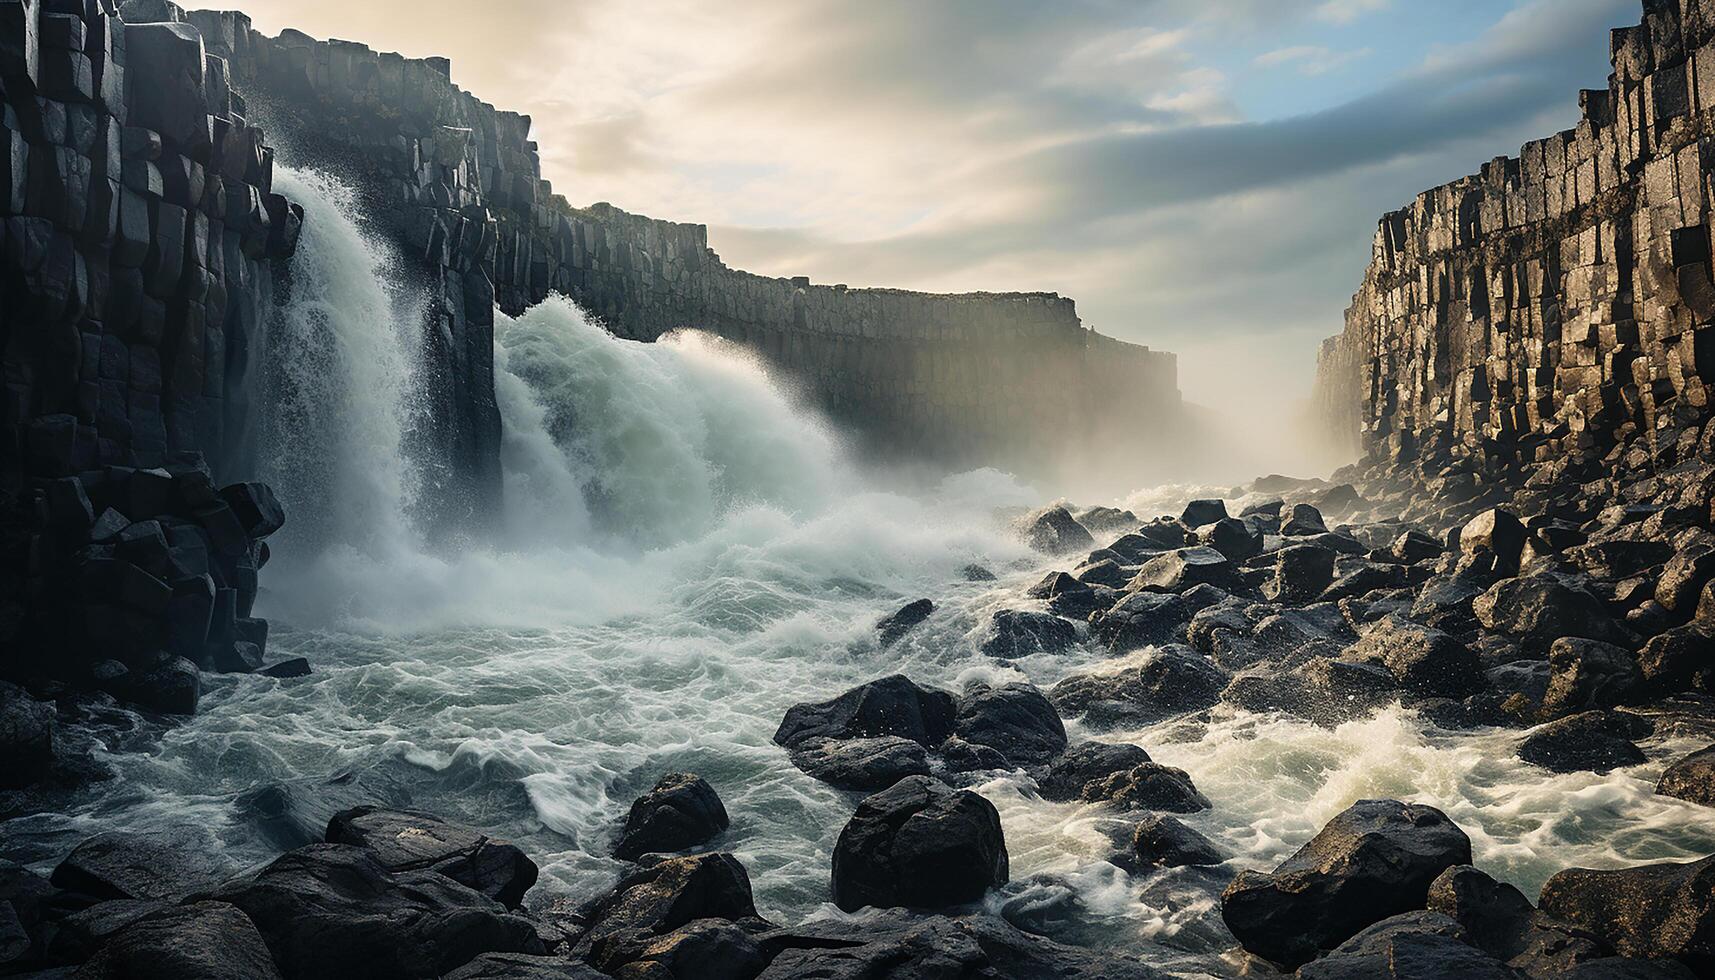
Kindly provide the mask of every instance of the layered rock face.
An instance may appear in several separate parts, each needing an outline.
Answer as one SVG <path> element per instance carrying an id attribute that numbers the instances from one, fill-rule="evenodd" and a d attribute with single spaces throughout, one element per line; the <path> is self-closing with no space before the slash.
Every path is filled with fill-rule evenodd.
<path id="1" fill-rule="evenodd" d="M 240 13 L 187 13 L 298 160 L 327 166 L 362 185 L 370 206 L 422 260 L 435 287 L 430 344 L 441 352 L 443 453 L 479 492 L 497 485 L 497 433 L 492 394 L 492 305 L 514 315 L 554 291 L 571 297 L 621 337 L 649 341 L 680 328 L 716 333 L 764 356 L 840 423 L 892 455 L 954 465 L 973 463 L 1008 465 L 1036 472 L 1068 462 L 1069 444 L 1088 449 L 1113 436 L 1135 446 L 1144 433 L 1165 431 L 1179 410 L 1176 357 L 1101 336 L 1083 327 L 1071 301 L 1049 293 L 944 295 L 811 284 L 807 278 L 769 278 L 731 269 L 708 247 L 706 226 L 654 220 L 604 204 L 574 209 L 543 180 L 529 116 L 498 110 L 452 84 L 445 59 L 412 60 L 343 41 L 319 42 L 293 31 L 265 38 Z M 1087 420 L 1069 441 L 1068 418 Z"/>
<path id="2" fill-rule="evenodd" d="M 1695 443 L 1696 424 L 1707 417 L 1715 362 L 1715 286 L 1711 278 L 1709 174 L 1715 163 L 1709 144 L 1715 112 L 1715 7 L 1706 0 L 1645 0 L 1642 25 L 1613 31 L 1610 87 L 1581 93 L 1583 118 L 1576 128 L 1524 146 L 1520 158 L 1498 158 L 1477 174 L 1421 194 L 1411 206 L 1383 218 L 1375 239 L 1373 261 L 1347 315 L 1346 330 L 1322 349 L 1315 405 L 1333 442 L 1384 463 L 1464 459 L 1494 471 L 1514 464 L 1622 462 L 1673 464 Z"/>

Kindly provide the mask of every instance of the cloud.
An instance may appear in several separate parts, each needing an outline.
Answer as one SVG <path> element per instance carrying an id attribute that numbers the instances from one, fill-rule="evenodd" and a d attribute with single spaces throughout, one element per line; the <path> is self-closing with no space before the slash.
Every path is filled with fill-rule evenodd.
<path id="1" fill-rule="evenodd" d="M 1337 24 L 1348 24 L 1368 14 L 1383 10 L 1391 5 L 1391 0 L 1327 0 L 1316 8 L 1315 15 L 1318 19 Z"/>
<path id="2" fill-rule="evenodd" d="M 1370 56 L 1373 50 L 1367 48 L 1344 51 L 1336 51 L 1324 46 L 1300 45 L 1268 51 L 1254 59 L 1254 64 L 1260 67 L 1269 68 L 1292 66 L 1301 74 L 1312 77 L 1328 74 Z"/>

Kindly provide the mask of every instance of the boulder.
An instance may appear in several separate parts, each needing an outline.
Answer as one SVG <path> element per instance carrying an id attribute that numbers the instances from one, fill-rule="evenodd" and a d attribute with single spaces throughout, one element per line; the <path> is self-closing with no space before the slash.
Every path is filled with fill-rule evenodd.
<path id="1" fill-rule="evenodd" d="M 55 738 L 56 714 L 53 705 L 35 700 L 21 688 L 0 680 L 0 758 L 6 759 L 6 765 L 0 767 L 0 789 L 18 789 L 34 784 L 50 775 L 56 764 Z"/>
<path id="2" fill-rule="evenodd" d="M 1411 912 L 1391 917 L 1364 929 L 1323 958 L 1304 965 L 1293 975 L 1301 980 L 1505 980 L 1520 980 L 1520 976 L 1495 958 L 1471 945 L 1464 930 L 1445 916 L 1428 912 Z"/>
<path id="3" fill-rule="evenodd" d="M 1715 545 L 1700 543 L 1677 553 L 1667 561 L 1657 581 L 1654 597 L 1659 604 L 1682 621 L 1688 618 L 1696 611 L 1701 593 L 1706 585 L 1715 580 Z"/>
<path id="4" fill-rule="evenodd" d="M 308 659 L 301 657 L 288 659 L 266 667 L 257 673 L 276 679 L 288 679 L 309 676 L 312 672 Z"/>
<path id="5" fill-rule="evenodd" d="M 1274 602 L 1296 605 L 1312 602 L 1332 584 L 1334 578 L 1335 552 L 1311 545 L 1298 545 L 1282 549 L 1277 555 L 1273 575 L 1263 587 L 1264 596 Z"/>
<path id="6" fill-rule="evenodd" d="M 1520 560 L 1528 535 L 1527 529 L 1517 516 L 1506 510 L 1493 508 L 1479 514 L 1464 525 L 1459 535 L 1459 548 L 1464 555 L 1474 555 L 1481 551 L 1486 551 L 1494 555 L 1499 570 L 1504 574 L 1515 574 L 1520 566 Z"/>
<path id="7" fill-rule="evenodd" d="M 745 927 L 721 919 L 701 919 L 640 943 L 626 942 L 605 944 L 596 954 L 595 963 L 619 980 L 752 980 L 769 964 L 769 955 Z"/>
<path id="8" fill-rule="evenodd" d="M 1445 552 L 1442 543 L 1434 538 L 1420 531 L 1414 529 L 1402 532 L 1390 545 L 1389 552 L 1393 557 L 1408 564 L 1414 564 L 1439 558 Z"/>
<path id="9" fill-rule="evenodd" d="M 718 795 L 710 784 L 700 776 L 686 773 L 670 773 L 663 776 L 650 792 L 633 802 L 614 854 L 623 860 L 634 860 L 646 853 L 683 851 L 706 843 L 730 827 L 729 817 Z"/>
<path id="10" fill-rule="evenodd" d="M 233 867 L 220 857 L 208 839 L 187 828 L 145 834 L 120 831 L 102 833 L 80 842 L 55 868 L 50 879 L 57 887 L 101 900 L 175 900 L 210 887 L 232 873 Z"/>
<path id="11" fill-rule="evenodd" d="M 1626 645 L 1633 643 L 1636 639 L 1609 614 L 1603 601 L 1593 593 L 1548 576 L 1533 576 L 1500 581 L 1472 601 L 1472 609 L 1477 619 L 1485 628 L 1517 639 L 1526 650 L 1543 656 L 1554 641 L 1562 637 L 1576 637 Z"/>
<path id="12" fill-rule="evenodd" d="M 1047 765 L 1033 772 L 1041 797 L 1052 802 L 1066 802 L 1098 799 L 1103 785 L 1114 776 L 1128 772 L 1151 761 L 1146 751 L 1138 746 L 1122 743 L 1106 743 L 1086 741 L 1071 747 Z"/>
<path id="13" fill-rule="evenodd" d="M 1694 690 L 1710 691 L 1715 688 L 1715 630 L 1697 622 L 1661 633 L 1647 641 L 1639 652 L 1638 661 L 1639 667 L 1651 690 L 1663 694 Z"/>
<path id="14" fill-rule="evenodd" d="M 1212 804 L 1196 788 L 1189 774 L 1183 770 L 1149 761 L 1087 785 L 1082 799 L 1088 802 L 1107 802 L 1122 810 L 1146 810 L 1170 813 L 1195 813 L 1210 809 Z"/>
<path id="15" fill-rule="evenodd" d="M 1094 545 L 1094 539 L 1088 530 L 1082 525 L 1062 506 L 1055 506 L 1033 513 L 1024 519 L 1023 530 L 1026 540 L 1033 549 L 1051 555 L 1060 555 L 1091 549 Z"/>
<path id="16" fill-rule="evenodd" d="M 1179 518 L 1180 524 L 1189 529 L 1196 530 L 1208 525 L 1214 524 L 1229 517 L 1224 501 L 1220 499 L 1198 499 L 1189 502 Z"/>
<path id="17" fill-rule="evenodd" d="M 378 803 L 395 808 L 410 806 L 412 796 L 403 785 L 378 769 L 344 770 L 327 778 L 307 778 L 265 784 L 240 794 L 233 803 L 236 816 L 257 830 L 281 852 L 323 841 L 329 824 L 335 814 L 361 805 Z"/>
<path id="18" fill-rule="evenodd" d="M 1348 940 L 1364 928 L 1396 914 L 1423 909 L 1430 884 L 1448 867 L 1471 863 L 1470 839 L 1438 809 L 1386 800 L 1363 800 L 1335 817 L 1309 842 L 1270 873 L 1242 871 L 1222 895 L 1222 918 L 1245 950 L 1290 967 L 1299 966 Z"/>
<path id="19" fill-rule="evenodd" d="M 353 846 L 371 853 L 388 872 L 433 870 L 510 908 L 517 908 L 539 875 L 536 864 L 515 845 L 418 811 L 390 809 L 366 805 L 340 812 L 329 821 L 326 842 Z"/>
<path id="20" fill-rule="evenodd" d="M 1359 640 L 1344 652 L 1342 659 L 1353 662 L 1374 664 L 1385 668 L 1404 689 L 1423 696 L 1461 698 L 1477 693 L 1487 687 L 1482 664 L 1469 647 L 1448 634 L 1394 615 L 1389 615 L 1371 625 Z"/>
<path id="21" fill-rule="evenodd" d="M 280 976 L 260 933 L 248 917 L 235 906 L 219 902 L 198 902 L 184 906 L 165 907 L 116 931 L 75 975 L 81 980 L 279 980 Z"/>
<path id="22" fill-rule="evenodd" d="M 511 953 L 485 953 L 445 975 L 441 980 L 606 980 L 606 975 L 586 965 L 560 957 Z"/>
<path id="23" fill-rule="evenodd" d="M 928 748 L 936 747 L 951 734 L 956 710 L 953 696 L 943 691 L 923 689 L 902 675 L 894 675 L 859 686 L 829 701 L 797 704 L 788 710 L 774 737 L 775 744 L 793 748 L 814 739 L 845 739 L 896 736 L 909 739 Z"/>
<path id="24" fill-rule="evenodd" d="M 876 627 L 880 644 L 884 649 L 893 645 L 908 632 L 927 619 L 935 609 L 935 605 L 931 600 L 924 598 L 909 603 L 894 613 L 878 622 Z"/>
<path id="25" fill-rule="evenodd" d="M 1642 764 L 1647 758 L 1630 739 L 1638 730 L 1636 725 L 1644 720 L 1632 716 L 1603 711 L 1588 711 L 1559 719 L 1536 728 L 1519 746 L 1518 757 L 1527 762 L 1560 773 L 1587 771 L 1604 774 L 1618 768 Z"/>
<path id="26" fill-rule="evenodd" d="M 443 974 L 485 952 L 544 953 L 543 945 L 530 921 L 508 914 L 500 904 L 435 871 L 390 872 L 371 850 L 339 844 L 315 844 L 290 852 L 256 872 L 217 888 L 210 897 L 239 907 L 258 929 L 285 980 L 398 980 Z"/>
<path id="27" fill-rule="evenodd" d="M 1262 553 L 1264 545 L 1263 535 L 1241 520 L 1228 518 L 1204 528 L 1197 538 L 1202 545 L 1214 548 L 1232 561 L 1241 562 Z"/>
<path id="28" fill-rule="evenodd" d="M 1130 851 L 1125 857 L 1128 864 L 1139 869 L 1171 868 L 1189 866 L 1212 866 L 1222 864 L 1228 857 L 1221 849 L 1206 837 L 1174 817 L 1160 813 L 1151 813 L 1142 818 L 1133 830 Z"/>
<path id="29" fill-rule="evenodd" d="M 1045 762 L 1064 751 L 1067 741 L 1064 726 L 1052 704 L 1040 690 L 1028 684 L 1018 683 L 994 688 L 978 684 L 958 699 L 953 733 L 969 744 L 989 747 L 1014 766 L 1029 766 Z"/>
<path id="30" fill-rule="evenodd" d="M 1046 613 L 1012 610 L 1002 610 L 993 614 L 978 648 L 984 655 L 1004 659 L 1020 658 L 1040 653 L 1059 654 L 1071 649 L 1077 644 L 1077 630 L 1069 621 Z"/>
<path id="31" fill-rule="evenodd" d="M 849 912 L 868 906 L 936 909 L 976 902 L 991 888 L 1008 881 L 1007 853 L 999 816 L 993 805 L 974 792 L 954 790 L 928 777 L 914 776 L 862 801 L 840 835 L 833 856 L 832 890 L 835 904 Z"/>
<path id="32" fill-rule="evenodd" d="M 1188 622 L 1195 614 L 1195 606 L 1183 595 L 1143 591 L 1128 593 L 1110 608 L 1093 616 L 1091 622 L 1093 637 L 1112 651 L 1125 652 L 1172 643 L 1182 639 Z"/>
<path id="33" fill-rule="evenodd" d="M 989 569 L 979 564 L 972 563 L 965 566 L 961 571 L 961 577 L 968 582 L 991 582 L 997 580 L 997 576 Z"/>
<path id="34" fill-rule="evenodd" d="M 585 929 L 574 945 L 572 951 L 606 972 L 638 958 L 656 940 L 699 920 L 747 921 L 757 918 L 749 877 L 742 865 L 728 853 L 709 853 L 663 859 L 624 876 L 609 892 L 581 906 L 573 916 Z"/>
<path id="35" fill-rule="evenodd" d="M 245 482 L 224 487 L 219 492 L 220 498 L 232 511 L 247 536 L 253 540 L 261 540 L 281 529 L 285 524 L 286 516 L 283 508 L 272 490 L 267 484 L 258 482 Z"/>
<path id="36" fill-rule="evenodd" d="M 1099 610 L 1108 608 L 1116 600 L 1114 591 L 1105 587 L 1093 586 L 1080 581 L 1065 572 L 1054 572 L 1048 574 L 1043 580 L 1027 592 L 1027 597 L 1046 600 L 1053 614 L 1081 619 Z"/>
<path id="37" fill-rule="evenodd" d="M 1309 504 L 1301 503 L 1293 506 L 1281 528 L 1281 535 L 1287 537 L 1304 537 L 1329 533 L 1321 511 Z"/>
<path id="38" fill-rule="evenodd" d="M 1062 713 L 1083 715 L 1086 724 L 1101 726 L 1148 724 L 1215 705 L 1230 679 L 1227 673 L 1193 650 L 1180 646 L 1169 646 L 1146 655 L 1141 663 L 1120 670 L 1073 674 L 1060 681 L 1049 691 L 1049 698 Z"/>
<path id="39" fill-rule="evenodd" d="M 1244 587 L 1236 569 L 1226 556 L 1213 548 L 1198 547 L 1177 550 L 1157 556 L 1144 563 L 1128 587 L 1133 591 L 1145 591 L 1176 594 L 1185 592 L 1199 585 L 1209 585 L 1228 592 L 1240 591 Z"/>
<path id="40" fill-rule="evenodd" d="M 1643 685 L 1644 679 L 1636 656 L 1625 648 L 1600 641 L 1571 637 L 1555 640 L 1549 649 L 1549 682 L 1541 702 L 1545 717 L 1558 717 L 1591 709 L 1612 708 L 1628 702 Z"/>
<path id="41" fill-rule="evenodd" d="M 1715 856 L 1689 863 L 1665 863 L 1612 871 L 1572 869 L 1555 874 L 1543 887 L 1539 902 L 1542 911 L 1596 935 L 1625 957 L 1677 959 L 1703 977 L 1715 972 Z"/>
<path id="42" fill-rule="evenodd" d="M 1073 577 L 1087 585 L 1116 589 L 1124 588 L 1134 574 L 1132 570 L 1111 558 L 1102 558 L 1085 562 L 1072 572 Z M 1091 554 L 1099 555 L 1103 552 L 1095 552 Z"/>
<path id="43" fill-rule="evenodd" d="M 1687 756 L 1675 762 L 1666 769 L 1658 782 L 1656 790 L 1658 794 L 1684 800 L 1702 805 L 1715 807 L 1715 746 L 1710 746 Z"/>
<path id="44" fill-rule="evenodd" d="M 882 789 L 909 775 L 927 775 L 930 771 L 927 749 L 916 741 L 898 736 L 879 736 L 872 738 L 834 739 L 814 738 L 797 743 L 789 751 L 789 757 L 794 766 L 813 777 L 841 789 L 871 791 Z"/>
<path id="45" fill-rule="evenodd" d="M 201 675 L 196 665 L 183 657 L 176 657 L 148 672 L 128 674 L 120 692 L 123 698 L 145 711 L 168 715 L 190 716 L 194 714 L 201 695 Z"/>
<path id="46" fill-rule="evenodd" d="M 1538 911 L 1520 891 L 1511 885 L 1496 880 L 1472 866 L 1459 866 L 1447 869 L 1430 886 L 1427 909 L 1455 920 L 1466 932 L 1467 942 L 1531 976 L 1557 976 L 1581 963 L 1607 957 L 1611 951 L 1592 934 Z"/>

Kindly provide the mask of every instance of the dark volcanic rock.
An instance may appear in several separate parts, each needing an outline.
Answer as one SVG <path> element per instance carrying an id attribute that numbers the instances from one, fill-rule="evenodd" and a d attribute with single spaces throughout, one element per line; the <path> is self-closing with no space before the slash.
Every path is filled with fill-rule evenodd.
<path id="1" fill-rule="evenodd" d="M 880 736 L 871 738 L 835 739 L 815 738 L 799 742 L 789 750 L 789 758 L 797 768 L 822 781 L 841 789 L 872 791 L 882 789 L 907 776 L 928 774 L 930 770 L 927 750 L 918 742 L 898 736 Z"/>
<path id="2" fill-rule="evenodd" d="M 260 932 L 285 980 L 402 980 L 445 973 L 484 952 L 544 953 L 532 923 L 507 913 L 501 905 L 437 872 L 427 871 L 390 872 L 370 850 L 344 845 L 319 843 L 288 853 L 255 873 L 217 888 L 211 897 L 239 907 Z"/>
<path id="3" fill-rule="evenodd" d="M 912 629 L 927 619 L 934 611 L 935 605 L 930 599 L 920 599 L 907 604 L 896 612 L 878 622 L 876 627 L 880 645 L 884 648 L 890 647 Z"/>
<path id="4" fill-rule="evenodd" d="M 979 645 L 980 652 L 988 656 L 1006 659 L 1018 658 L 1040 653 L 1063 653 L 1077 644 L 1077 629 L 1067 620 L 1045 613 L 1002 609 L 994 614 Z"/>
<path id="5" fill-rule="evenodd" d="M 968 582 L 987 582 L 996 581 L 997 577 L 991 570 L 981 565 L 973 563 L 965 566 L 961 571 L 962 578 Z"/>
<path id="6" fill-rule="evenodd" d="M 1655 598 L 1660 605 L 1683 621 L 1695 611 L 1704 586 L 1715 579 L 1715 546 L 1703 542 L 1680 552 L 1667 561 L 1657 582 Z"/>
<path id="7" fill-rule="evenodd" d="M 75 975 L 82 980 L 275 980 L 281 976 L 270 957 L 269 950 L 251 920 L 235 906 L 218 902 L 198 902 L 190 905 L 163 909 L 118 930 Z"/>
<path id="8" fill-rule="evenodd" d="M 1212 805 L 1196 788 L 1189 775 L 1184 770 L 1149 762 L 1109 776 L 1085 787 L 1083 798 L 1090 802 L 1106 801 L 1121 809 L 1158 811 L 1172 813 L 1194 813 L 1209 809 Z"/>
<path id="9" fill-rule="evenodd" d="M 937 746 L 952 733 L 955 706 L 953 696 L 945 692 L 921 688 L 902 675 L 894 675 L 862 685 L 826 702 L 798 704 L 789 709 L 774 737 L 776 743 L 791 749 L 812 739 L 844 739 L 891 736 L 907 738 L 929 748 Z"/>
<path id="10" fill-rule="evenodd" d="M 1428 912 L 1411 912 L 1391 917 L 1364 929 L 1323 958 L 1304 965 L 1293 975 L 1301 980 L 1513 980 L 1520 980 L 1519 975 L 1496 959 L 1468 943 L 1466 932 L 1446 916 Z"/>
<path id="11" fill-rule="evenodd" d="M 1466 932 L 1469 943 L 1533 976 L 1543 975 L 1556 976 L 1578 964 L 1610 956 L 1611 951 L 1592 934 L 1537 911 L 1520 891 L 1470 866 L 1457 866 L 1444 871 L 1430 886 L 1427 909 L 1454 919 Z"/>
<path id="12" fill-rule="evenodd" d="M 1597 935 L 1626 957 L 1678 959 L 1704 977 L 1715 971 L 1715 856 L 1687 864 L 1660 864 L 1615 871 L 1572 869 L 1555 874 L 1544 886 L 1540 899 L 1541 910 Z"/>
<path id="13" fill-rule="evenodd" d="M 757 917 L 749 877 L 742 865 L 729 854 L 714 853 L 666 858 L 623 877 L 611 891 L 579 908 L 576 916 L 587 929 L 574 946 L 574 951 L 587 956 L 598 966 L 608 970 L 634 960 L 657 937 L 663 936 L 699 920 L 745 920 Z"/>
<path id="14" fill-rule="evenodd" d="M 1031 598 L 1046 600 L 1051 611 L 1056 614 L 1080 619 L 1112 605 L 1118 595 L 1113 590 L 1084 583 L 1064 572 L 1053 572 L 1046 576 L 1043 581 L 1032 587 L 1026 594 Z"/>
<path id="15" fill-rule="evenodd" d="M 1057 506 L 1048 508 L 1031 515 L 1025 519 L 1023 526 L 1026 539 L 1033 549 L 1052 555 L 1058 555 L 1087 550 L 1094 546 L 1094 539 L 1086 528 L 1077 522 L 1065 508 Z"/>
<path id="16" fill-rule="evenodd" d="M 1516 573 L 1527 537 L 1527 530 L 1517 516 L 1508 511 L 1496 508 L 1485 511 L 1469 521 L 1459 533 L 1459 547 L 1464 554 L 1473 555 L 1484 550 L 1494 555 L 1503 575 Z"/>
<path id="17" fill-rule="evenodd" d="M 1500 581 L 1472 602 L 1472 609 L 1479 622 L 1486 628 L 1516 638 L 1527 650 L 1543 654 L 1555 640 L 1564 637 L 1577 637 L 1627 645 L 1635 641 L 1626 629 L 1614 620 L 1599 597 L 1581 588 L 1574 588 L 1548 575 Z"/>
<path id="18" fill-rule="evenodd" d="M 1322 514 L 1317 508 L 1309 504 L 1300 503 L 1293 506 L 1281 528 L 1281 535 L 1288 537 L 1302 537 L 1326 534 L 1328 530 Z"/>
<path id="19" fill-rule="evenodd" d="M 1715 806 L 1715 745 L 1686 756 L 1672 764 L 1661 776 L 1656 789 L 1658 794 L 1685 800 L 1707 806 Z"/>
<path id="20" fill-rule="evenodd" d="M 1335 555 L 1332 551 L 1311 545 L 1297 545 L 1280 550 L 1278 554 L 1272 578 L 1263 587 L 1263 595 L 1272 601 L 1292 605 L 1300 605 L 1313 601 L 1331 585 L 1334 579 Z"/>
<path id="21" fill-rule="evenodd" d="M 538 876 L 537 866 L 516 846 L 424 813 L 362 805 L 335 815 L 328 825 L 327 842 L 358 847 L 372 854 L 390 872 L 430 870 L 441 874 L 511 908 L 517 908 Z"/>
<path id="22" fill-rule="evenodd" d="M 663 776 L 650 792 L 634 800 L 620 838 L 615 847 L 615 856 L 625 860 L 634 860 L 646 853 L 682 851 L 706 843 L 730 827 L 729 817 L 717 793 L 701 776 L 684 773 L 670 773 Z"/>
<path id="23" fill-rule="evenodd" d="M 1439 697 L 1462 698 L 1479 692 L 1488 686 L 1481 662 L 1467 646 L 1448 634 L 1391 614 L 1372 625 L 1359 641 L 1343 653 L 1343 659 L 1382 666 L 1389 671 L 1402 687 L 1417 694 Z"/>
<path id="24" fill-rule="evenodd" d="M 1391 545 L 1389 551 L 1393 556 L 1401 561 L 1412 564 L 1432 560 L 1441 556 L 1444 551 L 1442 543 L 1418 530 L 1413 529 L 1401 533 Z"/>
<path id="25" fill-rule="evenodd" d="M 1097 799 L 1101 785 L 1117 774 L 1122 774 L 1151 761 L 1146 751 L 1135 745 L 1120 743 L 1083 742 L 1069 748 L 1051 763 L 1034 773 L 1039 792 L 1044 799 L 1055 802 Z"/>
<path id="26" fill-rule="evenodd" d="M 1656 635 L 1645 643 L 1638 656 L 1639 666 L 1651 689 L 1659 693 L 1669 693 L 1692 689 L 1708 691 L 1715 687 L 1715 632 L 1701 623 L 1694 623 Z"/>
<path id="27" fill-rule="evenodd" d="M 1212 548 L 1197 547 L 1174 551 L 1154 557 L 1145 563 L 1128 588 L 1136 591 L 1148 591 L 1181 594 L 1199 585 L 1210 585 L 1228 592 L 1239 591 L 1244 587 L 1235 568 L 1225 555 Z"/>
<path id="28" fill-rule="evenodd" d="M 1227 673 L 1187 647 L 1169 646 L 1147 656 L 1143 663 L 1114 672 L 1070 674 L 1049 691 L 1050 700 L 1062 713 L 1083 715 L 1088 725 L 1145 724 L 1214 706 L 1230 679 Z"/>
<path id="29" fill-rule="evenodd" d="M 1244 522 L 1233 518 L 1226 518 L 1204 529 L 1199 534 L 1199 542 L 1220 552 L 1232 561 L 1243 561 L 1261 553 L 1264 546 L 1263 535 Z"/>
<path id="30" fill-rule="evenodd" d="M 252 825 L 281 851 L 323 841 L 330 821 L 339 812 L 368 804 L 379 804 L 395 808 L 409 807 L 411 795 L 401 784 L 377 770 L 347 770 L 324 779 L 301 779 L 267 784 L 241 794 L 234 802 L 234 809 L 240 819 Z"/>
<path id="31" fill-rule="evenodd" d="M 1027 684 L 1011 684 L 996 688 L 978 684 L 958 699 L 954 733 L 965 742 L 994 749 L 1013 766 L 1039 765 L 1065 750 L 1067 742 L 1064 726 L 1053 705 L 1039 689 Z"/>
<path id="32" fill-rule="evenodd" d="M 1174 817 L 1156 812 L 1145 816 L 1134 829 L 1131 841 L 1131 851 L 1125 858 L 1140 868 L 1168 868 L 1188 866 L 1210 866 L 1222 864 L 1228 858 L 1221 849 L 1206 837 Z"/>
<path id="33" fill-rule="evenodd" d="M 638 945 L 631 943 L 609 943 L 597 953 L 597 963 L 622 980 L 751 980 L 769 964 L 768 955 L 744 926 L 718 919 L 701 919 Z"/>
<path id="34" fill-rule="evenodd" d="M 1300 965 L 1346 941 L 1365 927 L 1397 914 L 1423 908 L 1430 884 L 1445 868 L 1471 863 L 1470 839 L 1437 809 L 1385 800 L 1363 800 L 1334 818 L 1318 835 L 1269 874 L 1243 871 L 1222 895 L 1222 917 L 1242 946 L 1264 958 L 1290 966 Z"/>
<path id="35" fill-rule="evenodd" d="M 1223 500 L 1217 499 L 1197 499 L 1189 502 L 1179 518 L 1180 523 L 1185 527 L 1194 530 L 1225 520 L 1229 515 Z"/>
<path id="36" fill-rule="evenodd" d="M 586 965 L 556 956 L 545 956 L 510 953 L 485 953 L 445 975 L 443 980 L 604 980 L 606 975 Z"/>
<path id="37" fill-rule="evenodd" d="M 54 869 L 51 879 L 56 886 L 102 900 L 127 899 L 174 900 L 210 887 L 235 870 L 217 855 L 210 842 L 187 828 L 167 832 L 142 834 L 121 831 L 107 832 L 84 840 Z"/>
<path id="38" fill-rule="evenodd" d="M 866 906 L 936 909 L 976 902 L 988 889 L 1008 881 L 1007 852 L 998 814 L 991 803 L 970 791 L 956 791 L 928 777 L 910 777 L 863 801 L 839 837 L 833 857 L 833 900 L 841 908 L 850 912 Z"/>
<path id="39" fill-rule="evenodd" d="M 0 680 L 0 757 L 6 761 L 0 768 L 0 789 L 21 788 L 35 783 L 49 775 L 56 763 L 55 744 L 56 713 L 52 705 L 34 700 L 21 688 Z"/>
<path id="40" fill-rule="evenodd" d="M 1627 736 L 1637 732 L 1632 717 L 1603 711 L 1587 711 L 1548 723 L 1535 730 L 1519 745 L 1518 758 L 1555 772 L 1588 771 L 1605 774 L 1617 768 L 1641 764 L 1647 760 L 1644 754 Z"/>
<path id="41" fill-rule="evenodd" d="M 1643 684 L 1644 678 L 1635 655 L 1624 648 L 1599 641 L 1570 637 L 1557 640 L 1549 648 L 1550 679 L 1542 700 L 1542 709 L 1546 717 L 1557 717 L 1590 709 L 1612 708 L 1628 702 Z"/>

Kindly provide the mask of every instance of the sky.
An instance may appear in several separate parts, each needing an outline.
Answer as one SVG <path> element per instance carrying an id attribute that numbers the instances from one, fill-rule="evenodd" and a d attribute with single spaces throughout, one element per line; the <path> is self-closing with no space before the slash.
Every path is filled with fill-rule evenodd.
<path id="1" fill-rule="evenodd" d="M 497 106 L 531 114 L 546 176 L 575 206 L 602 201 L 655 217 L 708 224 L 711 246 L 736 268 L 821 282 L 945 291 L 1054 291 L 1074 298 L 1086 326 L 1178 355 L 1186 398 L 1240 413 L 1308 394 L 1318 341 L 1337 332 L 1367 264 L 1377 220 L 1425 189 L 1476 171 L 1482 163 L 1577 122 L 1577 90 L 1606 86 L 1608 29 L 1639 22 L 1639 0 L 489 0 L 479 12 L 465 0 L 245 0 L 257 28 L 271 34 L 288 27 L 416 56 L 449 56 L 455 82 Z"/>

